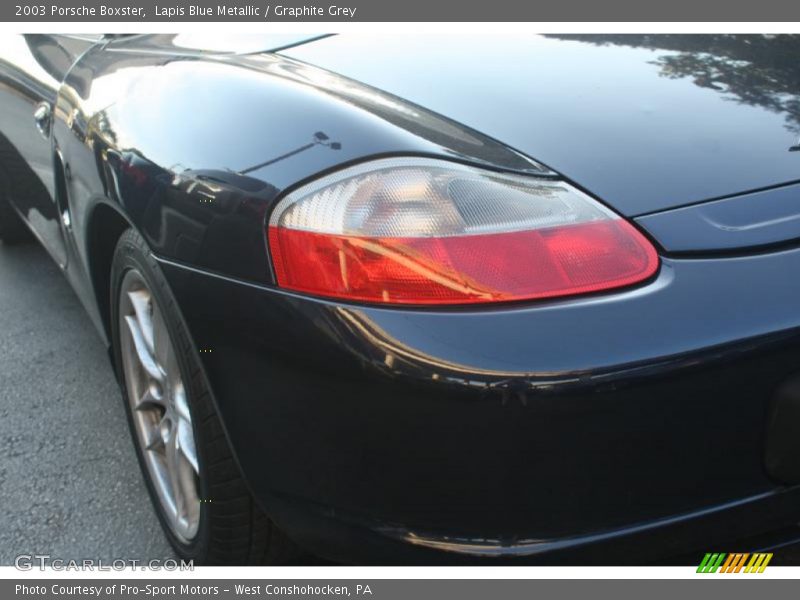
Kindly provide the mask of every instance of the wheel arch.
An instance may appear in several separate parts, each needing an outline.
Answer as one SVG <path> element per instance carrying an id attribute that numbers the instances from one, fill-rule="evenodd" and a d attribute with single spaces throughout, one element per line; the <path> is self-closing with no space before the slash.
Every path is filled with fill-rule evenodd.
<path id="1" fill-rule="evenodd" d="M 107 340 L 111 341 L 111 267 L 116 246 L 119 239 L 126 229 L 134 227 L 119 209 L 109 202 L 98 202 L 93 208 L 87 221 L 85 240 L 87 263 L 89 275 L 95 299 L 101 318 L 103 328 Z"/>

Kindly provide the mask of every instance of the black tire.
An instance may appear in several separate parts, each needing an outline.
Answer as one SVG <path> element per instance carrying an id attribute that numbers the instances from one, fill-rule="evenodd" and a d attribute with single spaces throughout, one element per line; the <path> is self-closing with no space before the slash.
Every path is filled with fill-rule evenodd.
<path id="1" fill-rule="evenodd" d="M 10 204 L 3 190 L 0 190 L 0 239 L 4 244 L 11 245 L 27 242 L 33 239 L 32 234 L 21 218 Z"/>
<path id="2" fill-rule="evenodd" d="M 176 303 L 157 262 L 153 259 L 143 238 L 131 228 L 121 235 L 116 247 L 111 270 L 111 323 L 115 363 L 137 455 L 154 507 L 167 537 L 180 558 L 198 565 L 230 565 L 283 564 L 297 557 L 299 552 L 292 543 L 259 508 L 243 479 L 224 432 L 198 355 Z M 201 503 L 199 528 L 193 540 L 186 544 L 172 532 L 151 480 L 134 427 L 122 367 L 120 333 L 118 323 L 120 290 L 123 278 L 130 269 L 135 269 L 143 276 L 165 321 L 178 361 L 182 379 L 186 383 L 199 464 L 200 497 L 212 499 L 210 503 Z"/>
<path id="3" fill-rule="evenodd" d="M 24 197 L 28 199 L 38 198 L 42 192 L 47 193 L 42 184 L 27 164 L 4 136 L 0 133 L 0 241 L 8 245 L 18 244 L 31 241 L 35 239 L 28 227 L 10 203 L 10 199 Z"/>

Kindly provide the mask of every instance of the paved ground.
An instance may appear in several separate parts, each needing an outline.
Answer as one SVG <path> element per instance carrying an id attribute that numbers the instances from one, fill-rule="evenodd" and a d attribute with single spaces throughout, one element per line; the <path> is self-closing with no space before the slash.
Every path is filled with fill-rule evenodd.
<path id="1" fill-rule="evenodd" d="M 45 553 L 64 558 L 168 558 L 173 556 L 154 514 L 138 468 L 119 393 L 105 351 L 82 306 L 54 263 L 37 243 L 14 247 L 0 246 L 0 452 L 0 565 L 10 565 L 17 554 Z"/>

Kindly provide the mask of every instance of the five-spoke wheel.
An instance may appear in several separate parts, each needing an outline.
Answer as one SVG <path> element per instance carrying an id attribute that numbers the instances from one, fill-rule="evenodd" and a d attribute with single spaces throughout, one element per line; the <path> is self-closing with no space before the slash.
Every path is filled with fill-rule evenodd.
<path id="1" fill-rule="evenodd" d="M 197 533 L 200 517 L 199 468 L 191 415 L 184 385 L 171 339 L 163 316 L 141 274 L 132 268 L 124 276 L 120 292 L 119 324 L 122 364 L 134 424 L 140 446 L 155 489 L 174 534 L 185 543 L 191 541 Z"/>

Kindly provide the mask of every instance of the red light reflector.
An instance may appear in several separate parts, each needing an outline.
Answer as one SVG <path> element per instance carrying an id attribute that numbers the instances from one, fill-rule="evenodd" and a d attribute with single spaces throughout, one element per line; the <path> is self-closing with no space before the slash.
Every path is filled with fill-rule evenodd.
<path id="1" fill-rule="evenodd" d="M 289 193 L 274 208 L 268 222 L 268 241 L 279 287 L 320 296 L 372 303 L 430 305 L 488 303 L 566 296 L 623 287 L 649 278 L 659 268 L 656 250 L 642 234 L 613 211 L 553 174 L 533 176 L 499 172 L 442 160 L 417 157 L 397 157 L 366 162 L 329 174 Z"/>
<path id="2" fill-rule="evenodd" d="M 658 269 L 658 256 L 650 242 L 621 217 L 520 231 L 437 237 L 375 237 L 321 233 L 270 225 L 268 235 L 278 285 L 283 288 L 316 295 L 364 302 L 423 305 L 471 304 L 548 298 L 602 291 L 626 286 L 648 279 Z"/>

